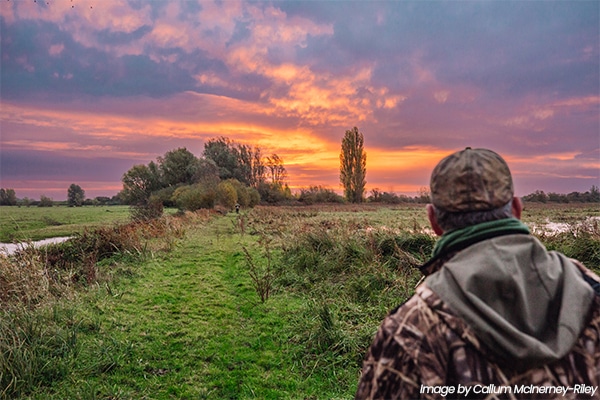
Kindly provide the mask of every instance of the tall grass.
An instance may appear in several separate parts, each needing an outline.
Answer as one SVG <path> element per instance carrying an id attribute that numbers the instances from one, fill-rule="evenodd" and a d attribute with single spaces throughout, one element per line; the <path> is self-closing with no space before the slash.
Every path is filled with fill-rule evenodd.
<path id="1" fill-rule="evenodd" d="M 55 381 L 63 378 L 70 371 L 74 358 L 78 351 L 77 335 L 78 325 L 69 309 L 64 309 L 56 306 L 50 309 L 40 310 L 33 312 L 29 309 L 20 307 L 13 307 L 10 311 L 2 310 L 0 321 L 0 398 L 11 398 L 26 394 L 41 386 L 51 385 Z"/>
<path id="2" fill-rule="evenodd" d="M 64 305 L 64 300 L 75 298 L 79 290 L 91 287 L 103 281 L 107 291 L 111 294 L 110 283 L 113 269 L 123 262 L 138 262 L 146 259 L 156 251 L 170 251 L 185 234 L 183 220 L 166 217 L 158 220 L 110 226 L 82 232 L 69 241 L 40 248 L 25 246 L 11 256 L 0 255 L 0 398 L 13 398 L 29 393 L 42 386 L 48 386 L 66 376 L 72 367 L 76 356 L 81 350 L 78 338 L 80 330 L 98 329 L 97 324 L 85 320 L 74 308 Z M 108 372 L 119 364 L 112 357 L 123 352 L 113 352 L 104 344 L 97 344 L 93 364 L 88 369 L 101 373 Z"/>
<path id="3" fill-rule="evenodd" d="M 549 250 L 555 250 L 560 252 L 569 257 L 577 259 L 587 267 L 593 270 L 597 273 L 600 273 L 600 221 L 597 219 L 589 219 L 585 221 L 570 225 L 570 229 L 563 232 L 552 234 L 543 234 L 537 235 Z"/>
<path id="4" fill-rule="evenodd" d="M 424 262 L 431 252 L 435 240 L 429 235 L 406 228 L 392 229 L 386 226 L 372 226 L 368 220 L 361 218 L 318 218 L 316 214 L 300 215 L 293 212 L 286 215 L 258 210 L 250 217 L 251 225 L 256 232 L 271 232 L 274 243 L 278 244 L 274 266 L 274 292 L 283 291 L 295 293 L 306 300 L 303 312 L 290 316 L 292 329 L 292 342 L 303 345 L 294 356 L 307 377 L 318 373 L 325 380 L 336 380 L 339 385 L 352 385 L 357 377 L 351 372 L 358 370 L 376 329 L 387 312 L 403 302 L 413 293 L 416 284 L 420 278 L 420 272 L 415 267 Z"/>

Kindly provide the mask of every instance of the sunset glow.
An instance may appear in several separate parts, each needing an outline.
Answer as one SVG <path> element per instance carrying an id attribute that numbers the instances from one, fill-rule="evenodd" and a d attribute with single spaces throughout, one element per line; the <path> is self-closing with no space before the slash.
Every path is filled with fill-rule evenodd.
<path id="1" fill-rule="evenodd" d="M 276 153 L 284 160 L 290 187 L 295 190 L 318 185 L 339 191 L 339 153 L 344 132 L 356 126 L 364 134 L 367 157 L 367 188 L 414 196 L 429 182 L 430 171 L 441 157 L 467 146 L 491 148 L 505 157 L 513 172 L 518 195 L 541 190 L 560 193 L 583 192 L 600 183 L 600 100 L 599 3 L 595 1 L 509 2 L 374 2 L 316 1 L 306 2 L 188 1 L 132 2 L 125 0 L 60 0 L 42 1 L 0 1 L 1 51 L 0 134 L 0 188 L 14 188 L 18 197 L 64 199 L 71 182 L 80 185 L 89 197 L 115 195 L 121 188 L 121 176 L 135 164 L 146 164 L 172 149 L 184 147 L 200 157 L 207 139 L 222 137 L 260 148 L 264 156 Z"/>

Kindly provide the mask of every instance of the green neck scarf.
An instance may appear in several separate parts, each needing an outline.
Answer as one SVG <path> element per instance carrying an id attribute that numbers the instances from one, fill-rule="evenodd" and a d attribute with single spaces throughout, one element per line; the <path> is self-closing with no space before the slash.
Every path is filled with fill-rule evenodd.
<path id="1" fill-rule="evenodd" d="M 441 254 L 449 250 L 460 249 L 466 248 L 470 245 L 489 238 L 510 234 L 516 234 L 521 233 L 526 234 L 530 233 L 529 228 L 516 218 L 509 218 L 486 222 L 464 228 L 453 230 L 443 234 L 436 244 L 433 250 L 432 258 L 435 258 Z"/>

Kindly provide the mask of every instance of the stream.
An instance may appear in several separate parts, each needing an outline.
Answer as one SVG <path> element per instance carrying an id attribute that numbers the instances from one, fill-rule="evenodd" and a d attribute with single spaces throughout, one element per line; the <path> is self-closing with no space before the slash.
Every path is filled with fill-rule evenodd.
<path id="1" fill-rule="evenodd" d="M 29 246 L 33 246 L 37 248 L 41 247 L 46 245 L 59 243 L 63 242 L 72 238 L 73 237 L 56 237 L 35 241 L 16 243 L 0 243 L 0 254 L 11 255 L 15 253 L 19 249 L 27 248 Z"/>

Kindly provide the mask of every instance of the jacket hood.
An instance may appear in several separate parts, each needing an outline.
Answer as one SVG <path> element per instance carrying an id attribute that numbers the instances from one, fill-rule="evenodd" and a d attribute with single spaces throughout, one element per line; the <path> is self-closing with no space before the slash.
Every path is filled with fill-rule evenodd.
<path id="1" fill-rule="evenodd" d="M 460 251 L 439 270 L 428 277 L 426 283 L 452 310 L 472 327 L 481 341 L 502 359 L 519 360 L 521 365 L 528 367 L 544 364 L 561 358 L 570 351 L 585 325 L 594 295 L 593 289 L 583 278 L 577 266 L 565 256 L 556 252 L 548 252 L 540 241 L 531 235 L 509 234 L 478 242 Z"/>

